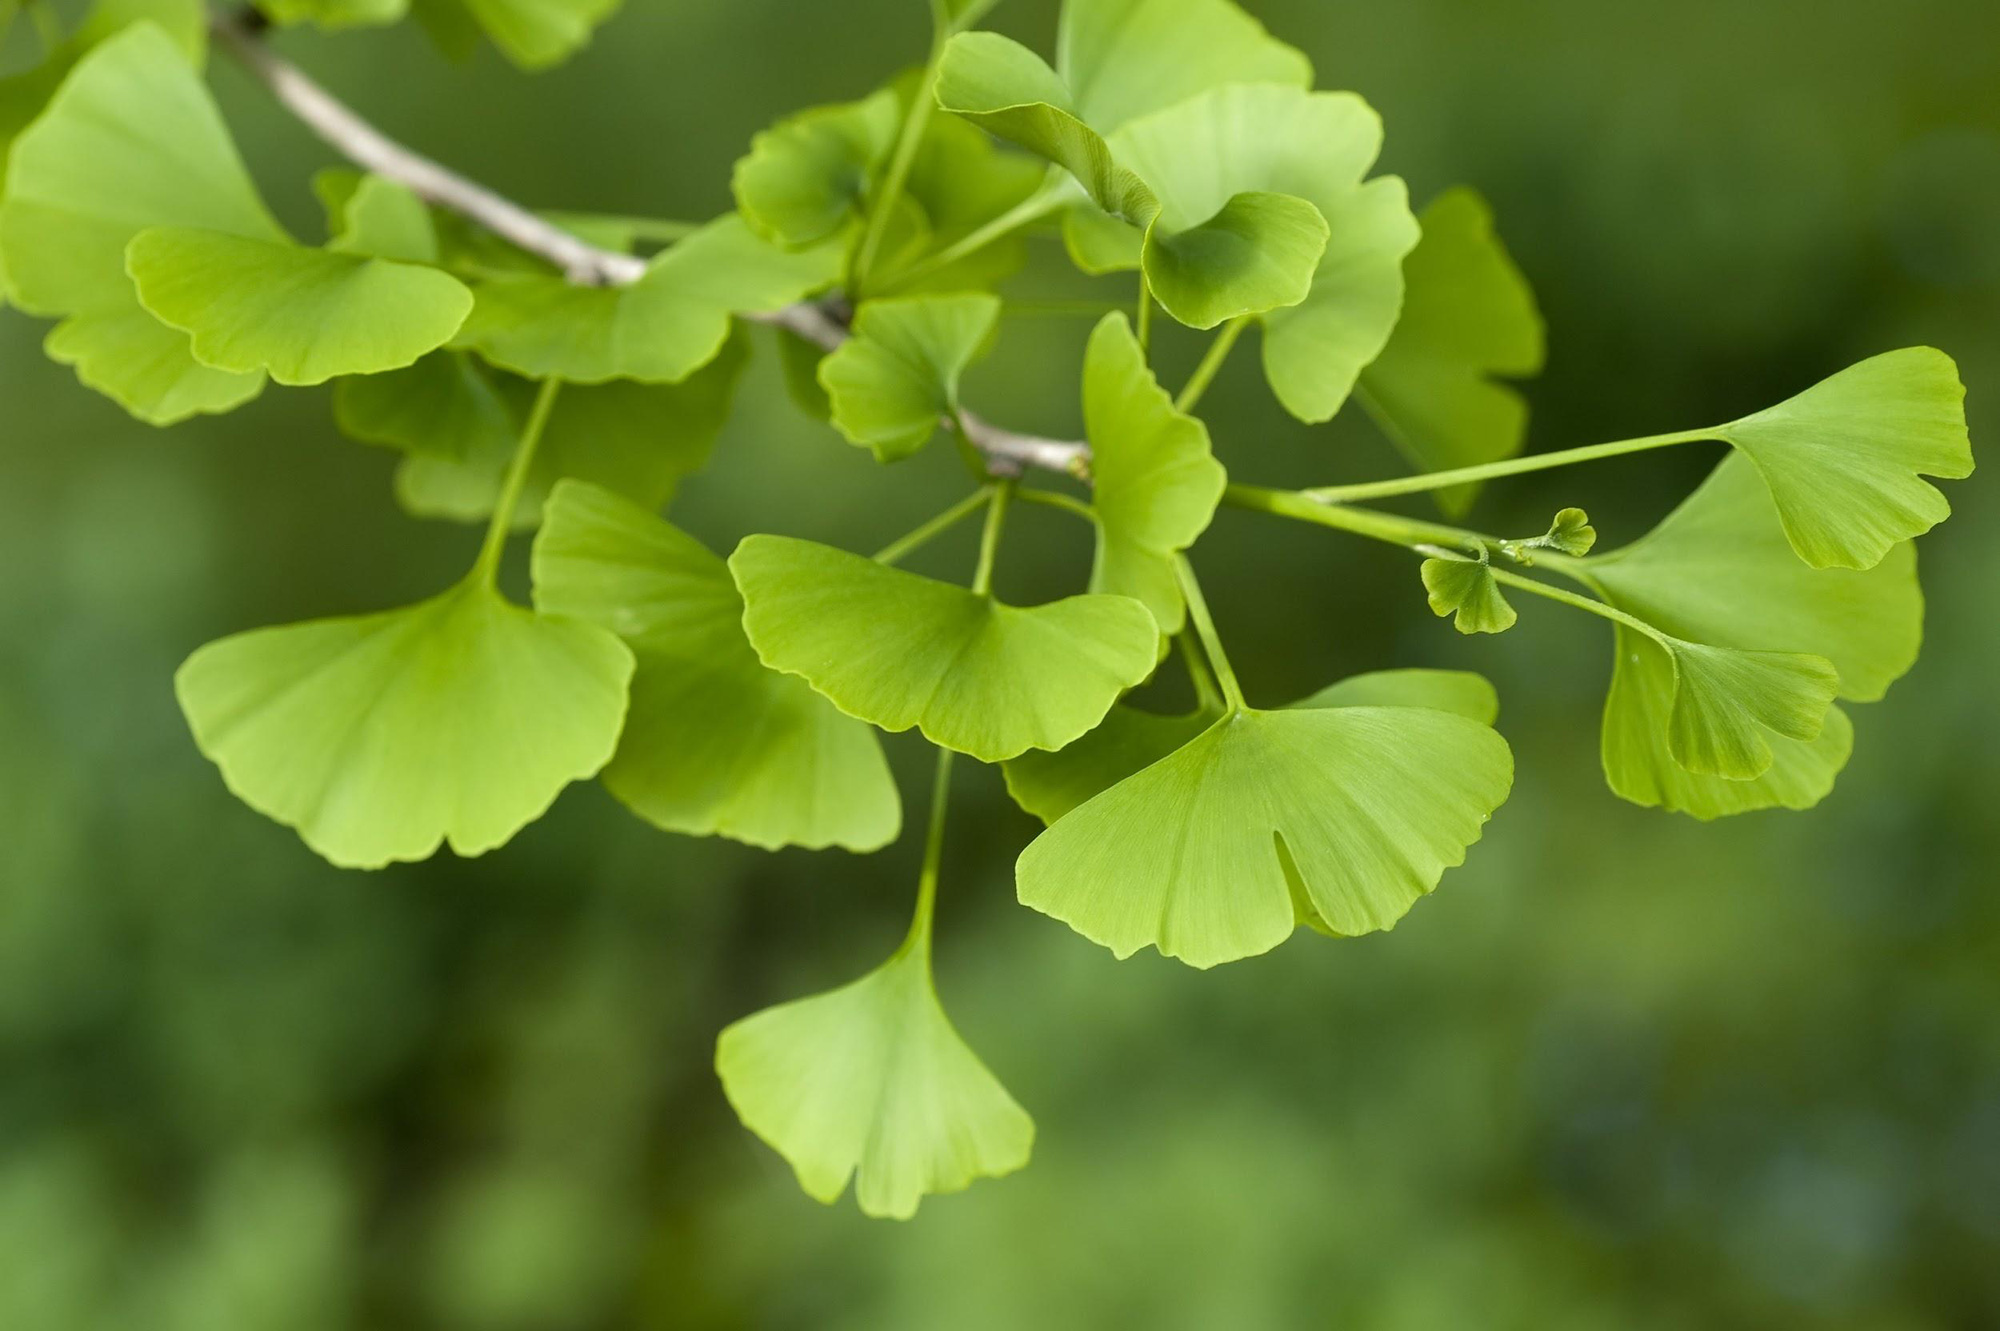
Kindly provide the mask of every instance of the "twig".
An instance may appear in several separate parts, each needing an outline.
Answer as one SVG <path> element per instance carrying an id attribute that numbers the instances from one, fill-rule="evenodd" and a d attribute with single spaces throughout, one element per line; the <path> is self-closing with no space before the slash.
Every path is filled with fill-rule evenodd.
<path id="1" fill-rule="evenodd" d="M 388 137 L 298 68 L 274 53 L 259 38 L 257 20 L 216 12 L 210 22 L 217 43 L 259 80 L 280 104 L 341 155 L 362 168 L 406 186 L 427 202 L 465 217 L 520 248 L 552 263 L 573 284 L 598 286 L 624 286 L 641 278 L 649 267 L 643 258 L 595 246 L 506 198 Z M 1088 474 L 1088 445 L 1021 434 L 996 426 L 967 411 L 958 420 L 966 440 L 983 454 L 995 475 L 1015 475 L 1027 466 L 1079 476 Z M 844 309 L 834 302 L 799 302 L 770 313 L 743 316 L 787 330 L 829 351 L 849 337 Z"/>

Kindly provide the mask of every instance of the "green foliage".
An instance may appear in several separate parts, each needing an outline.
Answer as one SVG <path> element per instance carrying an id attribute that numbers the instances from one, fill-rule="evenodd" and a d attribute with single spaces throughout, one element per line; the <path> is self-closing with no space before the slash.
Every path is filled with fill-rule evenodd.
<path id="1" fill-rule="evenodd" d="M 999 298 L 978 294 L 880 299 L 864 303 L 856 313 L 851 337 L 818 364 L 817 379 L 827 396 L 831 422 L 851 443 L 871 449 L 878 461 L 887 462 L 910 456 L 929 442 L 942 417 L 956 416 L 960 375 L 990 340 L 1002 306 Z"/>
<path id="2" fill-rule="evenodd" d="M 752 139 L 750 153 L 737 162 L 730 182 L 739 212 L 757 232 L 780 245 L 801 246 L 824 240 L 861 215 L 871 182 L 892 149 L 902 114 L 894 91 L 885 89 L 860 102 L 816 108 L 788 117 Z"/>
<path id="3" fill-rule="evenodd" d="M 1434 556 L 1425 560 L 1419 568 L 1432 613 L 1440 617 L 1452 616 L 1455 629 L 1464 634 L 1501 632 L 1515 625 L 1518 615 L 1502 594 L 1486 558 L 1470 559 L 1453 556 Z"/>

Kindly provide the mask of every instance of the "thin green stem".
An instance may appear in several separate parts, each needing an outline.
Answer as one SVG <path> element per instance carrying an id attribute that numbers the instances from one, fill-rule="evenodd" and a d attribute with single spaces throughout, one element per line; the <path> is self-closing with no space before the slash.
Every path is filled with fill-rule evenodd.
<path id="1" fill-rule="evenodd" d="M 922 866 L 920 870 L 917 900 L 910 929 L 902 949 L 919 948 L 928 966 L 948 804 L 951 772 L 955 755 L 952 750 L 939 747 L 935 769 Z"/>
<path id="2" fill-rule="evenodd" d="M 1192 567 L 1185 555 L 1177 555 L 1175 559 L 1177 575 L 1187 604 L 1189 619 L 1198 635 L 1209 664 L 1221 688 L 1226 707 L 1232 711 L 1243 711 L 1247 706 L 1241 688 L 1226 656 Z"/>
<path id="3" fill-rule="evenodd" d="M 1247 325 L 1249 317 L 1243 316 L 1229 321 L 1218 331 L 1201 360 L 1182 389 L 1174 404 L 1177 411 L 1185 414 L 1192 412 L 1229 356 L 1235 344 Z"/>
<path id="4" fill-rule="evenodd" d="M 1010 479 L 1001 481 L 988 488 L 989 505 L 985 524 L 983 528 L 977 563 L 971 589 L 976 594 L 985 595 L 990 592 L 993 572 L 1008 506 L 1015 488 L 1014 482 Z"/>
<path id="5" fill-rule="evenodd" d="M 496 582 L 500 560 L 512 526 L 512 521 L 538 448 L 561 387 L 562 380 L 551 378 L 542 381 L 502 485 L 474 570 L 491 586 Z"/>
<path id="6" fill-rule="evenodd" d="M 1491 575 L 1498 582 L 1601 617 L 1634 629 L 1663 644 L 1667 641 L 1661 631 L 1646 622 L 1601 601 L 1546 584 L 1502 568 L 1490 568 Z"/>
<path id="7" fill-rule="evenodd" d="M 877 552 L 873 557 L 876 562 L 892 565 L 952 527 L 988 502 L 989 495 L 987 487 L 982 487 Z"/>
<path id="8" fill-rule="evenodd" d="M 950 22 L 941 11 L 934 11 L 934 33 L 931 49 L 923 73 L 901 127 L 891 160 L 871 199 L 866 228 L 854 262 L 854 285 L 865 292 L 865 283 L 885 237 L 896 202 L 900 197 L 935 105 L 934 88 Z"/>
<path id="9" fill-rule="evenodd" d="M 1643 437 L 1515 458 L 1474 466 L 1382 481 L 1340 486 L 1322 487 L 1303 492 L 1312 498 L 1336 504 L 1416 493 L 1575 464 L 1689 442 L 1716 439 L 1719 433 L 1712 428 Z"/>
<path id="10" fill-rule="evenodd" d="M 1012 208 L 990 220 L 944 248 L 890 275 L 877 289 L 876 294 L 888 294 L 908 286 L 998 241 L 1045 216 L 1060 206 L 1067 193 L 1065 179 L 1053 168 L 1044 185 Z"/>
<path id="11" fill-rule="evenodd" d="M 1143 355 L 1149 351 L 1153 301 L 1148 280 L 1142 270 L 1140 278 L 1136 315 L 1136 338 Z"/>
<path id="12" fill-rule="evenodd" d="M 1094 524 L 1098 517 L 1090 505 L 1070 495 L 1057 491 L 1023 487 L 1016 490 L 1016 495 L 1020 500 L 1064 511 Z"/>
<path id="13" fill-rule="evenodd" d="M 1198 644 L 1190 631 L 1185 629 L 1174 636 L 1201 710 L 1205 712 L 1219 712 L 1225 710 L 1225 702 Z"/>

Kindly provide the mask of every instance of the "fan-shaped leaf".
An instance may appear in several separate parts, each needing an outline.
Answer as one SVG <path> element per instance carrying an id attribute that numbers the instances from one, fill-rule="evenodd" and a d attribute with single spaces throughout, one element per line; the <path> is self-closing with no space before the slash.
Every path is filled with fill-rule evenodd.
<path id="1" fill-rule="evenodd" d="M 766 1009 L 726 1027 L 717 1044 L 716 1067 L 731 1103 L 744 1124 L 787 1159 L 807 1194 L 830 1205 L 855 1177 L 857 1203 L 864 1214 L 908 1218 L 925 1195 L 961 1190 L 977 1178 L 1004 1175 L 1027 1163 L 1033 1139 L 1033 1122 L 958 1035 L 939 1004 L 931 979 L 928 947 L 920 939 L 860 980 L 831 992 Z"/>
<path id="2" fill-rule="evenodd" d="M 1484 560 L 1433 557 L 1423 561 L 1420 571 L 1432 612 L 1439 617 L 1454 616 L 1454 627 L 1461 633 L 1499 633 L 1513 626 L 1518 616 L 1500 591 L 1489 564 Z"/>
<path id="3" fill-rule="evenodd" d="M 1058 35 L 1058 66 L 1074 99 L 1078 115 L 1106 134 L 1135 118 L 1185 100 L 1211 88 L 1233 83 L 1311 86 L 1312 67 L 1302 52 L 1273 38 L 1255 19 L 1229 0 L 1065 0 Z"/>
<path id="4" fill-rule="evenodd" d="M 1716 434 L 1751 456 L 1769 486 L 1793 548 L 1813 567 L 1870 568 L 1897 543 L 1924 533 L 1949 515 L 1949 503 L 1922 475 L 1959 480 L 1971 474 L 1973 462 L 1963 411 L 1964 390 L 1952 359 L 1934 348 L 1916 347 L 1885 353 L 1850 367 L 1781 404 L 1719 428 Z"/>
<path id="5" fill-rule="evenodd" d="M 1312 203 L 1286 194 L 1245 191 L 1230 198 L 1213 217 L 1186 230 L 1171 230 L 1157 220 L 1147 231 L 1141 262 L 1153 298 L 1178 322 L 1200 329 L 1212 328 L 1228 320 L 1299 304 L 1310 291 L 1314 272 L 1327 246 L 1329 225 Z"/>
<path id="6" fill-rule="evenodd" d="M 1527 431 L 1528 409 L 1519 393 L 1493 376 L 1523 377 L 1540 372 L 1545 356 L 1544 328 L 1531 291 L 1495 233 L 1490 208 L 1477 191 L 1458 187 L 1439 196 L 1422 213 L 1420 239 L 1405 261 L 1402 312 L 1386 345 L 1363 372 L 1358 387 L 1363 405 L 1413 465 L 1425 470 L 1445 470 L 1499 460 L 1519 453 Z M 1467 485 L 1434 492 L 1441 507 L 1454 516 L 1469 507 L 1476 491 Z"/>
<path id="7" fill-rule="evenodd" d="M 362 868 L 428 857 L 445 841 L 462 856 L 493 850 L 545 811 L 565 784 L 595 774 L 611 757 L 624 716 L 633 655 L 614 635 L 592 625 L 542 617 L 505 602 L 478 574 L 443 595 L 401 610 L 257 630 L 210 643 L 193 654 L 176 675 L 176 690 L 197 742 L 245 804 L 297 830 L 310 847 L 337 865 Z"/>
<path id="8" fill-rule="evenodd" d="M 839 246 L 826 245 L 790 252 L 761 240 L 734 214 L 716 220 L 655 258 L 642 279 L 626 287 L 577 287 L 555 274 L 522 274 L 482 284 L 475 292 L 475 306 L 459 338 L 493 363 L 530 378 L 593 384 L 620 377 L 649 382 L 678 382 L 717 356 L 728 335 L 732 314 L 769 313 L 838 280 L 842 262 Z"/>
<path id="9" fill-rule="evenodd" d="M 14 302 L 27 312 L 63 319 L 49 340 L 52 357 L 75 365 L 80 379 L 111 396 L 139 418 L 162 425 L 198 412 L 228 410 L 258 393 L 262 376 L 218 372 L 193 360 L 185 335 L 156 324 L 140 307 L 125 265 L 125 247 L 139 231 L 162 225 L 199 227 L 281 244 L 286 237 L 262 205 L 210 97 L 180 48 L 160 27 L 141 21 L 99 45 L 77 64 L 44 112 L 13 144 L 0 217 L 0 249 Z"/>
<path id="10" fill-rule="evenodd" d="M 1346 936 L 1390 927 L 1462 857 L 1511 786 L 1512 760 L 1506 744 L 1488 727 L 1442 711 L 1399 707 L 1340 708 L 1226 714 L 1188 744 L 1066 814 L 1027 848 L 1016 867 L 1019 898 L 1124 957 L 1149 944 L 1200 968 L 1268 951 L 1304 922 Z"/>
<path id="11" fill-rule="evenodd" d="M 744 628 L 765 665 L 803 677 L 844 711 L 893 732 L 916 726 L 933 742 L 990 763 L 1033 749 L 1058 749 L 1097 725 L 1118 695 L 1150 674 L 1156 661 L 1157 626 L 1142 604 L 1123 596 L 1085 595 L 1024 609 L 813 542 L 756 534 L 741 543 L 728 562 L 746 603 Z"/>
<path id="12" fill-rule="evenodd" d="M 437 264 L 442 256 L 438 234 L 428 206 L 408 187 L 379 176 L 367 175 L 356 180 L 351 191 L 342 191 L 338 209 L 332 210 L 339 221 L 327 248 L 339 251 L 414 264 Z"/>
<path id="13" fill-rule="evenodd" d="M 1588 554 L 1595 544 L 1597 534 L 1584 509 L 1567 507 L 1558 511 L 1547 531 L 1541 536 L 1527 539 L 1503 541 L 1501 547 L 1508 557 L 1525 564 L 1532 564 L 1534 551 L 1547 550 L 1571 557 L 1580 557 Z"/>
<path id="14" fill-rule="evenodd" d="M 565 480 L 553 490 L 533 553 L 537 609 L 592 622 L 621 635 L 637 655 L 630 710 L 616 755 L 600 777 L 608 789 L 643 818 L 669 831 L 723 835 L 768 848 L 792 844 L 874 850 L 894 839 L 901 821 L 898 794 L 872 729 L 840 712 L 800 679 L 764 668 L 743 635 L 741 599 L 721 558 L 644 509 L 595 486 Z"/>
<path id="15" fill-rule="evenodd" d="M 1677 762 L 1692 773 L 1742 779 L 1760 776 L 1773 764 L 1769 735 L 1802 741 L 1816 738 L 1838 688 L 1838 674 L 1825 658 L 1808 654 L 1719 648 L 1669 637 L 1660 644 L 1668 650 L 1674 673 L 1673 701 L 1668 720 L 1668 748 Z"/>
<path id="16" fill-rule="evenodd" d="M 311 385 L 339 375 L 367 374 L 407 367 L 451 338 L 472 308 L 472 294 L 453 277 L 431 268 L 201 229 L 164 226 L 140 232 L 127 247 L 127 266 L 145 308 L 164 323 L 190 334 L 193 357 L 209 367 L 237 373 L 267 372 L 280 384 Z"/>
<path id="17" fill-rule="evenodd" d="M 519 427 L 486 370 L 468 353 L 445 350 L 428 355 L 404 370 L 342 380 L 334 389 L 334 413 L 339 428 L 351 438 L 457 461 L 497 460 L 503 469 L 517 442 Z"/>
<path id="18" fill-rule="evenodd" d="M 884 89 L 861 101 L 809 109 L 788 117 L 751 138 L 750 152 L 735 163 L 731 184 L 739 213 L 760 234 L 781 245 L 800 246 L 826 239 L 861 214 L 872 179 L 892 148 L 902 119 L 896 92 Z"/>
<path id="19" fill-rule="evenodd" d="M 1174 563 L 1175 554 L 1191 546 L 1208 526 L 1227 482 L 1225 471 L 1213 458 L 1207 429 L 1199 420 L 1179 412 L 1153 375 L 1123 314 L 1107 315 L 1093 331 L 1086 354 L 1083 395 L 1087 433 L 1092 449 L 1093 505 L 1097 520 L 1097 545 L 1090 586 L 1093 591 L 1134 597 L 1144 603 L 1165 633 L 1178 632 L 1184 620 L 1184 606 Z"/>
<path id="20" fill-rule="evenodd" d="M 828 395 L 831 422 L 853 444 L 871 448 L 878 461 L 892 461 L 914 454 L 930 440 L 942 416 L 956 414 L 960 374 L 985 347 L 1000 314 L 1000 299 L 982 293 L 878 299 L 862 303 L 853 324 L 854 335 L 820 362 L 817 379 Z"/>

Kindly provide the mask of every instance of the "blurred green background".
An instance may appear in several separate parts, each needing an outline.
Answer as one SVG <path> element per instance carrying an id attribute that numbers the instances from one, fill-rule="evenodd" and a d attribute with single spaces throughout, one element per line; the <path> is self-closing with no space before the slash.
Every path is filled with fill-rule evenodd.
<path id="1" fill-rule="evenodd" d="M 1034 831 L 988 768 L 960 769 L 940 923 L 940 987 L 962 1030 L 1039 1122 L 1031 1168 L 884 1224 L 803 1197 L 782 1161 L 736 1126 L 709 1069 L 714 1034 L 737 1015 L 856 976 L 894 947 L 913 892 L 915 835 L 877 857 L 758 851 L 659 835 L 586 786 L 497 854 L 363 874 L 335 871 L 230 797 L 184 733 L 169 678 L 193 646 L 237 628 L 407 603 L 461 572 L 477 534 L 403 518 L 389 496 L 390 455 L 337 437 L 323 391 L 273 391 L 235 416 L 149 433 L 38 355 L 40 328 L 9 312 L 0 333 L 0 1326 L 21 1331 L 706 1328 L 1976 1328 L 2000 1326 L 2000 619 L 2000 497 L 1985 474 L 1949 490 L 1958 516 L 1923 544 L 1930 640 L 1914 674 L 1857 718 L 1857 756 L 1821 809 L 1702 825 L 1614 800 L 1597 774 L 1595 720 L 1610 662 L 1603 626 L 1535 604 L 1505 638 L 1465 641 L 1426 611 L 1412 561 L 1390 549 L 1226 511 L 1197 556 L 1251 697 L 1276 702 L 1358 669 L 1419 664 L 1479 668 L 1497 682 L 1521 776 L 1481 845 L 1395 933 L 1335 944 L 1306 935 L 1267 957 L 1200 974 L 1149 955 L 1123 963 L 1012 901 L 1011 859 Z M 1552 327 L 1531 446 L 1544 449 L 1730 418 L 1873 352 L 1924 341 L 1960 359 L 1979 446 L 2000 426 L 2000 12 L 1990 0 L 1694 0 L 1673 7 L 1576 0 L 1264 0 L 1252 9 L 1388 118 L 1385 163 L 1423 200 L 1461 181 L 1486 191 Z M 398 134 L 533 204 L 703 218 L 727 207 L 728 168 L 753 131 L 789 108 L 857 95 L 923 54 L 923 8 L 912 0 L 634 0 L 578 60 L 530 79 L 492 56 L 447 65 L 413 31 L 281 38 L 282 47 Z M 674 517 L 718 546 L 766 529 L 874 548 L 961 491 L 948 448 L 890 472 L 791 410 L 766 338 L 711 471 L 686 485 Z M 1309 431 L 1282 416 L 1242 353 L 1207 400 L 1221 454 L 1239 479 L 1283 485 L 1391 474 L 1399 464 L 1364 420 Z M 1477 526 L 1525 534 L 1562 502 L 1587 505 L 1608 545 L 1638 535 L 1712 460 L 1692 448 L 1506 483 L 1484 496 Z M 1075 433 L 1082 319 L 1011 320 L 968 396 L 1009 425 Z M 318 224 L 307 179 L 329 157 L 231 67 L 213 81 L 269 198 L 306 235 Z M 1002 591 L 1040 597 L 1079 586 L 1086 546 L 1059 514 L 1023 510 L 1003 561 Z M 1017 290 L 1126 299 L 1126 286 L 1064 278 L 1051 244 Z M 1008 0 L 994 24 L 1048 49 L 1054 0 Z M 918 818 L 927 753 L 905 735 L 890 744 Z M 969 568 L 969 544 L 945 544 L 931 567 Z M 1170 382 L 1199 344 L 1167 340 Z"/>

